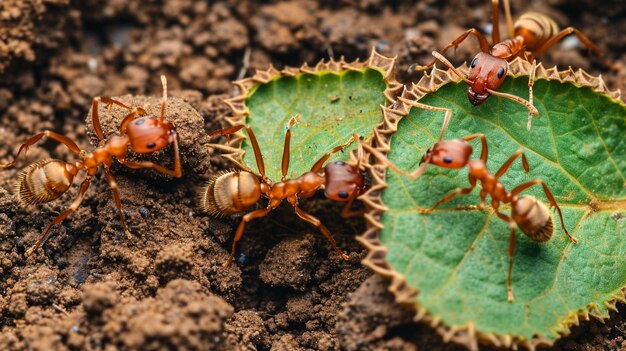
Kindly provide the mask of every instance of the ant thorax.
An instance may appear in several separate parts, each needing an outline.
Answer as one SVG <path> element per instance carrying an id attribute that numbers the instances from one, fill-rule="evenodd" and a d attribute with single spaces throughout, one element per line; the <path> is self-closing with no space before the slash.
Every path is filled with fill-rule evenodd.
<path id="1" fill-rule="evenodd" d="M 469 160 L 467 164 L 470 170 L 470 174 L 476 178 L 478 179 L 482 179 L 486 177 L 489 173 L 486 166 L 485 162 L 481 160 Z"/>
<path id="2" fill-rule="evenodd" d="M 497 43 L 492 47 L 490 55 L 496 58 L 498 58 L 505 59 L 512 56 L 513 52 L 510 46 L 514 44 L 511 40 L 507 40 L 501 43 Z"/>
<path id="3" fill-rule="evenodd" d="M 118 158 L 124 158 L 128 152 L 128 146 L 130 142 L 128 136 L 123 135 L 125 136 L 113 135 L 107 142 L 105 147 L 108 152 L 112 155 Z"/>

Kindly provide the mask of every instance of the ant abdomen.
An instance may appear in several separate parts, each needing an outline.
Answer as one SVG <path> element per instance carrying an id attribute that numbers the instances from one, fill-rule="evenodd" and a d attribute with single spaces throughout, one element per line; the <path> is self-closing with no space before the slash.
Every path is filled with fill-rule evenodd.
<path id="1" fill-rule="evenodd" d="M 527 12 L 521 16 L 514 24 L 514 30 L 515 34 L 524 37 L 527 50 L 534 51 L 540 47 L 552 37 L 558 33 L 559 29 L 555 21 L 543 14 L 535 12 Z"/>
<path id="2" fill-rule="evenodd" d="M 49 202 L 58 198 L 69 189 L 73 181 L 76 170 L 74 166 L 63 161 L 52 159 L 48 159 L 32 164 L 21 172 L 15 184 L 15 195 L 18 202 L 21 206 L 31 205 Z"/>
<path id="3" fill-rule="evenodd" d="M 520 229 L 533 240 L 539 242 L 544 242 L 550 239 L 554 231 L 553 222 L 548 209 L 544 203 L 531 196 L 522 196 L 517 201 L 512 204 L 512 217 Z"/>
<path id="4" fill-rule="evenodd" d="M 261 185 L 259 179 L 253 174 L 249 172 L 239 171 L 227 171 L 217 175 L 211 179 L 201 193 L 199 200 L 201 209 L 204 211 L 214 215 L 231 215 L 242 211 L 254 205 L 261 198 Z"/>

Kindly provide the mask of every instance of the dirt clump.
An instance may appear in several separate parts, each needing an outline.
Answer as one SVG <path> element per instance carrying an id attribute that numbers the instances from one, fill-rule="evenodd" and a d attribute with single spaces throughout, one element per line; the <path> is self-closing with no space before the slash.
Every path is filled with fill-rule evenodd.
<path id="1" fill-rule="evenodd" d="M 387 291 L 388 285 L 386 281 L 379 276 L 375 275 L 366 280 L 352 295 L 351 299 L 345 306 L 339 316 L 336 328 L 340 342 L 345 350 L 417 350 L 416 346 L 404 341 L 399 337 L 387 339 L 393 329 L 412 322 L 413 312 L 396 304 L 394 296 Z"/>
<path id="2" fill-rule="evenodd" d="M 308 269 L 312 261 L 314 236 L 308 233 L 304 238 L 284 241 L 273 247 L 268 253 L 259 267 L 261 281 L 269 286 L 278 287 L 288 287 L 297 291 L 305 291 L 308 284 L 311 278 L 311 273 Z"/>
<path id="3" fill-rule="evenodd" d="M 38 51 L 58 48 L 62 44 L 67 42 L 67 30 L 79 23 L 80 13 L 69 7 L 69 0 L 28 1 L 16 0 L 4 0 L 0 6 L 0 73 L 4 73 L 13 65 L 18 63 L 33 64 L 38 58 Z"/>
<path id="4" fill-rule="evenodd" d="M 181 98 L 169 97 L 167 101 L 165 113 L 165 121 L 174 124 L 178 138 L 181 167 L 187 172 L 191 171 L 196 174 L 203 174 L 208 170 L 210 161 L 207 144 L 209 139 L 204 130 L 204 121 L 197 111 Z M 114 104 L 109 109 L 105 103 L 99 103 L 98 111 L 100 122 L 105 138 L 115 135 L 119 135 L 121 121 L 129 114 L 129 110 Z M 149 116 L 160 118 L 161 114 L 162 99 L 157 97 L 135 96 L 112 97 L 112 98 L 129 106 L 143 108 Z M 171 145 L 163 149 L 147 155 L 139 155 L 130 151 L 127 161 L 150 161 L 162 165 L 169 169 L 173 169 L 173 149 Z M 140 170 L 146 176 L 153 178 L 162 178 L 169 177 L 153 170 Z M 86 117 L 87 130 L 93 130 L 92 119 L 92 109 Z M 96 133 L 90 133 L 92 145 L 98 145 L 99 141 Z"/>
<path id="5" fill-rule="evenodd" d="M 206 350 L 232 350 L 223 334 L 224 324 L 233 313 L 232 307 L 219 297 L 202 292 L 199 283 L 183 280 L 175 280 L 158 290 L 155 297 L 138 301 L 132 297 L 121 297 L 113 283 L 101 283 L 86 285 L 83 290 L 82 308 L 64 316 L 61 320 L 49 319 L 42 322 L 47 327 L 39 327 L 36 334 L 24 333 L 7 333 L 0 337 L 0 347 L 5 350 L 17 350 L 28 349 L 33 346 L 37 349 L 63 348 L 63 343 L 72 348 L 82 348 L 86 345 L 93 347 L 106 343 L 123 349 L 160 350 L 175 348 Z"/>

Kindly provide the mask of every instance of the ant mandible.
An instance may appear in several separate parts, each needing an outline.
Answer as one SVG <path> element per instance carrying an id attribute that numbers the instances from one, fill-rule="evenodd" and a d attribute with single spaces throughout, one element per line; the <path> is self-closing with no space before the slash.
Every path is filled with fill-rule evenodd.
<path id="1" fill-rule="evenodd" d="M 226 171 L 213 177 L 203 189 L 199 198 L 200 206 L 204 211 L 214 215 L 230 215 L 243 211 L 257 203 L 262 195 L 270 200 L 265 208 L 255 210 L 244 215 L 237 229 L 233 242 L 230 257 L 222 266 L 226 267 L 230 265 L 234 257 L 237 243 L 242 238 L 246 224 L 254 219 L 265 217 L 285 199 L 293 206 L 298 217 L 316 226 L 329 242 L 338 255 L 347 260 L 347 255 L 336 246 L 336 242 L 328 229 L 315 217 L 303 211 L 299 206 L 299 199 L 313 196 L 318 189 L 324 189 L 326 197 L 334 201 L 347 202 L 341 214 L 343 218 L 350 217 L 360 212 L 351 212 L 350 207 L 356 197 L 362 194 L 364 187 L 364 178 L 359 170 L 362 150 L 359 146 L 356 166 L 342 161 L 331 162 L 324 167 L 324 163 L 334 154 L 341 151 L 359 138 L 355 134 L 345 144 L 337 146 L 320 158 L 308 172 L 295 179 L 285 179 L 289 169 L 291 128 L 296 120 L 297 115 L 290 119 L 285 136 L 282 160 L 282 180 L 275 183 L 266 177 L 263 159 L 255 134 L 247 124 L 222 129 L 212 132 L 209 136 L 229 136 L 245 128 L 253 149 L 259 175 L 243 170 Z"/>
<path id="2" fill-rule="evenodd" d="M 26 153 L 29 148 L 45 136 L 59 142 L 82 159 L 73 163 L 55 159 L 45 160 L 32 164 L 21 172 L 15 184 L 15 195 L 19 204 L 23 206 L 49 202 L 58 198 L 67 191 L 80 171 L 86 171 L 86 177 L 81 184 L 77 195 L 70 207 L 55 218 L 45 229 L 35 244 L 26 251 L 27 257 L 48 240 L 53 226 L 60 223 L 80 206 L 92 179 L 96 174 L 101 164 L 105 170 L 104 175 L 111 189 L 121 224 L 128 238 L 132 237 L 123 217 L 120 195 L 116 182 L 109 169 L 114 159 L 130 169 L 151 168 L 159 172 L 179 178 L 182 174 L 179 155 L 177 134 L 173 124 L 164 120 L 167 98 L 167 79 L 162 75 L 163 94 L 160 118 L 148 115 L 144 109 L 127 106 L 121 102 L 107 97 L 97 97 L 92 100 L 92 116 L 94 129 L 101 145 L 89 153 L 79 148 L 76 143 L 67 137 L 48 130 L 37 134 L 21 145 L 13 161 L 6 164 L 0 164 L 0 168 L 6 168 L 14 165 L 22 152 Z M 99 103 L 105 103 L 109 109 L 115 104 L 130 111 L 121 122 L 120 133 L 105 140 L 100 123 L 98 112 Z M 169 170 L 157 164 L 148 161 L 136 162 L 125 160 L 129 147 L 132 151 L 148 155 L 173 143 L 174 155 L 174 170 Z M 136 115 L 147 115 L 136 119 Z"/>
<path id="3" fill-rule="evenodd" d="M 535 58 L 542 54 L 564 37 L 572 33 L 576 35 L 583 44 L 596 53 L 602 64 L 612 69 L 618 69 L 619 65 L 611 65 L 605 60 L 601 50 L 577 29 L 569 27 L 559 32 L 558 27 L 554 20 L 544 14 L 533 12 L 524 13 L 515 23 L 512 22 L 508 0 L 504 0 L 505 13 L 509 35 L 511 39 L 500 41 L 499 26 L 499 0 L 492 0 L 493 10 L 493 16 L 492 35 L 493 47 L 490 48 L 486 38 L 475 28 L 470 29 L 442 49 L 441 53 L 433 51 L 434 60 L 428 66 L 411 66 L 418 71 L 432 68 L 436 62 L 440 61 L 468 84 L 468 99 L 475 106 L 484 102 L 489 96 L 494 95 L 513 100 L 527 107 L 529 111 L 527 130 L 531 128 L 532 116 L 538 116 L 538 112 L 533 103 L 533 89 L 535 70 Z M 508 68 L 508 63 L 517 57 L 521 57 L 532 64 L 528 82 L 529 92 L 529 101 L 514 95 L 498 92 L 499 88 L 504 81 Z M 482 51 L 473 58 L 470 64 L 470 69 L 467 77 L 463 76 L 444 56 L 448 49 L 458 47 L 470 34 L 477 38 Z"/>
<path id="4" fill-rule="evenodd" d="M 458 195 L 465 195 L 470 193 L 480 180 L 482 188 L 480 192 L 481 208 L 484 207 L 487 194 L 491 196 L 491 206 L 497 216 L 508 224 L 511 230 L 509 242 L 509 263 L 507 283 L 507 296 L 509 303 L 514 301 L 511 278 L 515 248 L 515 230 L 516 226 L 533 241 L 544 242 L 550 239 L 554 230 L 552 218 L 545 204 L 532 196 L 517 196 L 523 191 L 532 186 L 541 184 L 544 192 L 551 205 L 555 207 L 558 213 L 563 231 L 573 243 L 577 243 L 576 239 L 571 236 L 565 227 L 561 210 L 544 181 L 539 179 L 526 182 L 507 192 L 503 184 L 498 179 L 508 170 L 515 159 L 521 156 L 522 163 L 525 173 L 529 173 L 529 166 L 525 155 L 522 150 L 516 151 L 500 168 L 494 175 L 488 172 L 487 165 L 488 149 L 485 134 L 474 134 L 459 139 L 439 141 L 432 148 L 428 149 L 420 162 L 420 167 L 411 173 L 407 173 L 396 166 L 378 151 L 365 144 L 361 145 L 387 166 L 396 172 L 412 179 L 418 178 L 430 163 L 443 168 L 458 169 L 468 166 L 470 187 L 457 189 L 441 199 L 428 209 L 420 209 L 420 213 L 429 213 Z M 473 150 L 469 141 L 477 138 L 481 140 L 482 148 L 479 160 L 469 160 Z M 499 211 L 500 204 L 511 204 L 511 217 L 507 216 Z"/>

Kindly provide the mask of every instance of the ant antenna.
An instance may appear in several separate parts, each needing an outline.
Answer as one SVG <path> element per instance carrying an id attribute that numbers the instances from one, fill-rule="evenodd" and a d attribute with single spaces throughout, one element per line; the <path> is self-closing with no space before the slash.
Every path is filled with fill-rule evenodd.
<path id="1" fill-rule="evenodd" d="M 290 119 L 288 123 L 288 128 L 290 128 L 294 126 L 299 118 L 301 118 L 301 115 L 299 114 L 294 114 Z"/>
<path id="2" fill-rule="evenodd" d="M 364 151 L 363 150 L 363 145 L 364 137 L 359 135 L 355 133 L 353 133 L 353 137 L 354 141 L 357 141 L 357 159 L 356 168 L 360 170 L 361 159 L 362 161 Z"/>
<path id="3" fill-rule="evenodd" d="M 162 123 L 164 122 L 164 118 L 166 106 L 167 98 L 167 81 L 165 75 L 161 75 L 160 78 L 162 83 L 163 89 L 163 96 L 161 109 L 161 113 L 160 122 Z"/>
<path id="4" fill-rule="evenodd" d="M 451 62 L 438 52 L 433 50 L 432 54 L 435 58 L 441 62 L 447 67 L 451 70 L 460 78 L 466 83 L 470 86 L 474 83 L 468 79 L 455 68 L 451 63 Z"/>
<path id="5" fill-rule="evenodd" d="M 538 118 L 539 114 L 539 113 L 537 109 L 528 101 L 517 96 L 510 94 L 500 92 L 487 88 L 485 88 L 486 91 L 491 94 L 497 96 L 509 99 L 519 103 L 523 105 L 529 109 L 529 121 L 531 114 Z M 527 124 L 527 129 L 530 129 L 528 125 Z"/>

